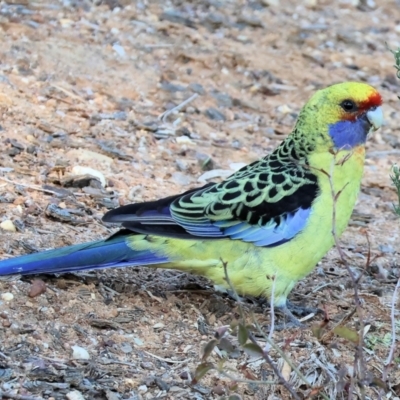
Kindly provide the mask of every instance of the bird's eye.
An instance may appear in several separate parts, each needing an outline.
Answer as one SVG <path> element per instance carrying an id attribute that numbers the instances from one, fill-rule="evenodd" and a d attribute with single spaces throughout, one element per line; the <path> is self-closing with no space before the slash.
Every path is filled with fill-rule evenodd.
<path id="1" fill-rule="evenodd" d="M 348 112 L 352 112 L 357 111 L 357 106 L 353 100 L 344 100 L 340 105 L 343 109 L 344 111 Z"/>

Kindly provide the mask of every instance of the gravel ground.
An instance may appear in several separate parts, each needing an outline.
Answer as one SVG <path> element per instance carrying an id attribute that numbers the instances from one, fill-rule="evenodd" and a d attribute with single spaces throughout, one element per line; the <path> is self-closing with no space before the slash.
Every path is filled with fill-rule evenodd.
<path id="1" fill-rule="evenodd" d="M 93 2 L 87 0 L 41 1 L 0 1 L 0 126 L 0 258 L 104 238 L 116 229 L 101 224 L 101 215 L 119 205 L 158 198 L 224 178 L 236 169 L 270 152 L 290 131 L 303 104 L 315 90 L 334 83 L 351 80 L 368 82 L 380 91 L 384 99 L 385 126 L 367 143 L 368 153 L 361 193 L 349 228 L 341 239 L 351 269 L 361 276 L 358 294 L 362 304 L 363 326 L 354 310 L 354 286 L 336 250 L 331 250 L 310 276 L 299 283 L 291 294 L 291 300 L 323 308 L 330 322 L 325 326 L 320 315 L 305 322 L 306 328 L 273 332 L 274 343 L 287 354 L 285 361 L 275 349 L 269 353 L 273 362 L 300 398 L 338 398 L 363 398 L 358 382 L 352 389 L 350 378 L 360 355 L 348 336 L 364 326 L 363 360 L 365 399 L 400 398 L 400 357 L 398 345 L 389 369 L 384 368 L 391 344 L 392 295 L 399 275 L 399 221 L 391 208 L 397 197 L 389 176 L 391 167 L 400 156 L 398 83 L 389 48 L 400 47 L 400 5 L 399 1 L 334 1 L 238 0 L 148 1 L 108 0 Z M 2 279 L 0 283 L 0 387 L 4 399 L 217 399 L 237 393 L 244 399 L 292 399 L 265 360 L 244 352 L 234 333 L 215 348 L 207 360 L 215 365 L 224 360 L 223 372 L 209 371 L 198 383 L 192 382 L 205 347 L 217 329 L 240 319 L 239 303 L 216 291 L 207 280 L 173 271 L 125 268 L 66 275 Z M 262 327 L 270 323 L 270 312 L 258 301 L 244 298 L 241 307 L 249 324 L 254 318 Z M 395 302 L 397 338 L 400 334 L 398 297 Z M 305 384 L 294 369 L 297 365 L 310 384 Z M 336 325 L 350 328 L 349 333 L 332 330 Z M 387 369 L 386 387 L 380 380 Z"/>

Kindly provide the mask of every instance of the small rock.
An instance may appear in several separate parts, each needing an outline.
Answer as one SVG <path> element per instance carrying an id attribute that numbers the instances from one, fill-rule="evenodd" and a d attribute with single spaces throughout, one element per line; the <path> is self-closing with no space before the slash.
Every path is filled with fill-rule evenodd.
<path id="1" fill-rule="evenodd" d="M 225 115 L 218 110 L 212 107 L 210 107 L 205 111 L 205 115 L 212 120 L 219 121 L 225 121 L 226 119 Z"/>
<path id="2" fill-rule="evenodd" d="M 134 337 L 133 340 L 135 343 L 135 344 L 139 346 L 143 346 L 144 343 L 140 338 Z"/>
<path id="3" fill-rule="evenodd" d="M 66 394 L 66 398 L 69 400 L 85 400 L 85 398 L 82 393 L 77 390 L 72 390 L 74 391 L 69 392 Z"/>
<path id="4" fill-rule="evenodd" d="M 173 23 L 181 24 L 191 28 L 195 28 L 196 26 L 195 22 L 179 11 L 171 9 L 164 12 L 159 16 L 159 20 L 162 21 L 164 20 L 169 21 Z"/>
<path id="5" fill-rule="evenodd" d="M 163 328 L 164 328 L 165 325 L 163 323 L 159 322 L 160 323 L 157 323 L 154 325 L 153 326 L 154 329 L 159 330 Z"/>
<path id="6" fill-rule="evenodd" d="M 178 159 L 175 161 L 177 169 L 180 171 L 186 171 L 188 169 L 188 165 L 187 164 L 184 160 Z"/>
<path id="7" fill-rule="evenodd" d="M 146 393 L 148 389 L 146 385 L 142 385 L 138 387 L 138 391 L 142 393 Z"/>
<path id="8" fill-rule="evenodd" d="M 161 83 L 161 88 L 165 91 L 170 92 L 172 93 L 185 91 L 187 89 L 183 86 L 178 84 L 174 84 L 170 82 L 165 82 Z"/>
<path id="9" fill-rule="evenodd" d="M 157 377 L 155 379 L 155 383 L 158 387 L 160 390 L 167 391 L 169 390 L 169 385 L 164 381 L 161 378 Z"/>
<path id="10" fill-rule="evenodd" d="M 394 251 L 395 251 L 393 247 L 394 246 L 381 244 L 378 246 L 381 252 L 386 253 L 394 253 Z"/>
<path id="11" fill-rule="evenodd" d="M 198 182 L 202 182 L 204 183 L 208 180 L 210 180 L 216 178 L 216 177 L 221 178 L 226 178 L 233 174 L 235 172 L 231 170 L 215 169 L 211 170 L 204 173 L 198 178 Z"/>
<path id="12" fill-rule="evenodd" d="M 90 359 L 90 356 L 87 350 L 79 346 L 76 345 L 71 347 L 73 351 L 72 357 L 74 358 L 72 359 L 86 359 L 86 360 Z"/>
<path id="13" fill-rule="evenodd" d="M 178 144 L 195 144 L 195 142 L 194 142 L 187 136 L 177 136 L 179 137 L 175 137 L 177 138 L 175 139 Z"/>
<path id="14" fill-rule="evenodd" d="M 182 371 L 179 376 L 180 376 L 180 378 L 184 380 L 188 380 L 189 379 L 189 375 L 187 371 Z"/>
<path id="15" fill-rule="evenodd" d="M 7 231 L 12 232 L 16 232 L 16 227 L 12 221 L 10 220 L 6 220 L 0 223 L 0 228 Z"/>
<path id="16" fill-rule="evenodd" d="M 140 365 L 142 368 L 150 370 L 154 370 L 155 367 L 153 363 L 151 362 L 142 362 Z"/>
<path id="17" fill-rule="evenodd" d="M 202 95 L 206 94 L 206 92 L 202 85 L 197 83 L 190 83 L 188 87 L 190 90 L 200 95 Z"/>
<path id="18" fill-rule="evenodd" d="M 132 352 L 133 350 L 132 346 L 128 343 L 124 342 L 125 343 L 121 343 L 121 351 L 126 354 L 128 354 Z"/>
<path id="19" fill-rule="evenodd" d="M 124 47 L 118 44 L 114 44 L 112 47 L 119 57 L 124 58 L 126 57 L 126 53 Z"/>
<path id="20" fill-rule="evenodd" d="M 28 296 L 32 298 L 36 297 L 40 295 L 46 291 L 46 286 L 45 282 L 40 279 L 37 279 L 33 280 L 31 287 L 29 291 Z"/>
<path id="21" fill-rule="evenodd" d="M 118 393 L 113 392 L 110 390 L 106 390 L 106 394 L 107 400 L 118 400 L 121 398 Z"/>
<path id="22" fill-rule="evenodd" d="M 280 0 L 261 0 L 261 3 L 265 6 L 279 6 L 280 2 Z"/>
<path id="23" fill-rule="evenodd" d="M 76 175 L 91 175 L 99 179 L 103 187 L 107 186 L 106 185 L 106 180 L 104 175 L 99 171 L 89 167 L 78 166 L 74 166 L 72 170 L 72 173 Z"/>
<path id="24" fill-rule="evenodd" d="M 1 294 L 1 296 L 2 300 L 7 301 L 8 301 L 8 302 L 13 300 L 14 299 L 14 295 L 12 293 L 8 292 Z"/>
<path id="25" fill-rule="evenodd" d="M 211 156 L 207 155 L 209 154 L 200 153 L 196 153 L 196 158 L 200 166 L 203 171 L 208 171 L 214 169 L 215 169 L 215 163 Z"/>
<path id="26" fill-rule="evenodd" d="M 189 185 L 192 181 L 191 177 L 181 172 L 173 172 L 171 178 L 176 184 L 183 186 Z"/>
<path id="27" fill-rule="evenodd" d="M 222 107 L 232 107 L 233 103 L 233 101 L 232 97 L 227 94 L 218 92 L 219 91 L 212 91 L 211 94 L 217 101 L 218 105 Z"/>
<path id="28" fill-rule="evenodd" d="M 287 105 L 282 105 L 280 106 L 279 106 L 277 110 L 279 110 L 277 111 L 283 114 L 288 114 L 292 112 L 291 108 Z"/>
<path id="29" fill-rule="evenodd" d="M 224 387 L 221 385 L 219 384 L 217 385 L 212 388 L 212 392 L 217 395 L 219 396 L 223 396 L 226 392 Z"/>

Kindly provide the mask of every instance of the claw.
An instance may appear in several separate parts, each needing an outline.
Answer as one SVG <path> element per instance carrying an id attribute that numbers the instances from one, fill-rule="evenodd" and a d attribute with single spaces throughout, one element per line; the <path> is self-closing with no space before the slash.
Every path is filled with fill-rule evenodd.
<path id="1" fill-rule="evenodd" d="M 308 316 L 306 315 L 313 314 L 324 313 L 324 310 L 321 309 L 316 307 L 310 307 L 299 305 L 294 304 L 287 300 L 286 303 L 286 307 L 293 313 L 301 317 L 304 316 Z"/>

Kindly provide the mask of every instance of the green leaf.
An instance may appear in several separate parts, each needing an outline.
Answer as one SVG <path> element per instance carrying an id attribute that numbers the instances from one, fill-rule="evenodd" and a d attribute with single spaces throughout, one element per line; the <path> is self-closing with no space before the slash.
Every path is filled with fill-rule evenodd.
<path id="1" fill-rule="evenodd" d="M 258 345 L 253 343 L 248 343 L 243 346 L 243 349 L 246 353 L 247 354 L 252 357 L 263 357 L 264 355 L 262 348 Z"/>
<path id="2" fill-rule="evenodd" d="M 248 338 L 249 337 L 247 328 L 244 325 L 240 324 L 239 323 L 238 336 L 238 340 L 240 345 L 243 346 L 247 342 Z"/>
<path id="3" fill-rule="evenodd" d="M 356 344 L 360 343 L 359 342 L 359 335 L 356 331 L 351 329 L 344 326 L 336 326 L 333 330 L 334 333 L 339 336 L 343 338 Z"/>
<path id="4" fill-rule="evenodd" d="M 209 371 L 214 369 L 214 365 L 211 363 L 203 363 L 198 365 L 195 372 L 194 377 L 191 383 L 193 384 L 197 384 Z"/>
<path id="5" fill-rule="evenodd" d="M 242 397 L 240 395 L 236 394 L 231 394 L 228 398 L 228 400 L 242 400 Z"/>
<path id="6" fill-rule="evenodd" d="M 207 359 L 210 355 L 215 347 L 218 343 L 219 342 L 217 339 L 213 339 L 205 345 L 203 352 L 202 360 L 203 362 L 207 360 Z"/>

